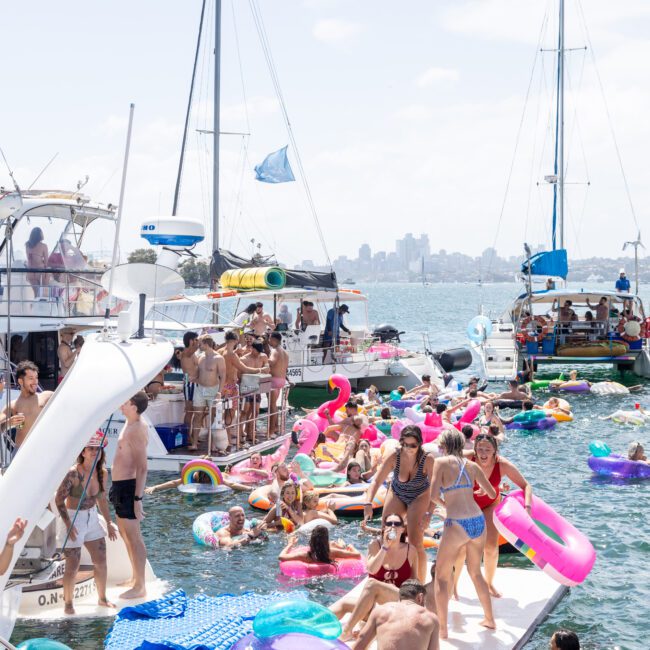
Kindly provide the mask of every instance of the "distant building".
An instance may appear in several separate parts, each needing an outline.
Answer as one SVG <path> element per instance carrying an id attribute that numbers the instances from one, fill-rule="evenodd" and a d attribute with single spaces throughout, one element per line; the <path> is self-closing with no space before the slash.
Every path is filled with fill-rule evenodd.
<path id="1" fill-rule="evenodd" d="M 430 255 L 430 247 L 428 235 L 422 234 L 416 239 L 412 233 L 407 233 L 402 239 L 396 241 L 396 254 L 403 268 L 408 269 L 413 262 L 421 260 L 423 258 L 428 259 Z"/>
<path id="2" fill-rule="evenodd" d="M 370 246 L 367 244 L 362 244 L 359 249 L 358 256 L 359 261 L 364 262 L 369 262 L 372 258 L 372 254 Z"/>

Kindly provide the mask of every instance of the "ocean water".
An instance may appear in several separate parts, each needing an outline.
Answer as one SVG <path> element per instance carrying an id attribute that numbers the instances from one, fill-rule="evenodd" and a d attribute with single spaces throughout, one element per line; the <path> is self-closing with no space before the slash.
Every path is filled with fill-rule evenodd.
<path id="1" fill-rule="evenodd" d="M 593 477 L 586 463 L 589 441 L 602 439 L 615 451 L 625 451 L 629 442 L 637 438 L 650 448 L 649 428 L 627 426 L 597 419 L 619 408 L 632 408 L 636 401 L 650 408 L 650 383 L 628 376 L 625 383 L 643 383 L 642 392 L 620 397 L 570 396 L 575 418 L 572 423 L 562 423 L 550 432 L 529 433 L 511 432 L 501 452 L 518 466 L 538 494 L 591 539 L 598 556 L 592 573 L 583 584 L 573 588 L 541 626 L 526 647 L 535 650 L 547 649 L 549 636 L 560 626 L 576 630 L 585 649 L 608 648 L 642 649 L 650 647 L 645 635 L 650 633 L 649 607 L 650 597 L 650 481 L 619 482 Z M 237 502 L 250 512 L 245 495 L 185 496 L 174 490 L 147 497 L 143 527 L 150 560 L 157 574 L 175 588 L 181 587 L 189 593 L 236 593 L 249 590 L 266 592 L 277 589 L 291 591 L 296 585 L 282 579 L 277 570 L 277 556 L 284 543 L 283 535 L 275 535 L 266 543 L 227 553 L 195 545 L 190 529 L 195 516 L 209 510 L 225 510 Z M 370 284 L 357 286 L 370 297 L 369 313 L 372 324 L 391 323 L 404 330 L 403 341 L 408 347 L 422 347 L 423 333 L 427 333 L 431 349 L 438 350 L 466 344 L 465 328 L 482 302 L 486 312 L 502 310 L 519 291 L 516 285 L 499 284 L 480 287 L 467 284 L 439 285 Z M 56 623 L 18 622 L 11 641 L 15 643 L 31 637 L 49 636 L 80 650 L 100 648 L 112 621 L 107 619 L 85 620 L 66 619 Z M 321 579 L 306 585 L 314 599 L 327 605 L 353 587 L 352 581 Z M 360 535 L 357 520 L 340 525 L 335 534 L 363 549 L 369 538 Z M 534 568 L 522 555 L 508 555 L 499 562 L 503 565 Z M 598 379 L 613 375 L 606 366 L 597 366 L 588 376 Z M 157 472 L 149 475 L 149 485 L 171 479 L 174 475 Z M 458 374 L 461 378 L 478 371 L 476 366 Z"/>

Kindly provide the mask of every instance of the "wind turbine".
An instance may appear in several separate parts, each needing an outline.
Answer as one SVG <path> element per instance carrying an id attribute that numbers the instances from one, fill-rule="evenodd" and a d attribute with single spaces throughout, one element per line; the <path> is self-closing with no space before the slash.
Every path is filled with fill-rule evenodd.
<path id="1" fill-rule="evenodd" d="M 634 247 L 635 273 L 635 294 L 638 295 L 639 289 L 638 262 L 638 246 L 645 248 L 641 241 L 640 230 L 637 234 L 637 239 L 634 241 L 628 241 L 624 243 L 622 251 L 624 251 L 630 246 Z"/>

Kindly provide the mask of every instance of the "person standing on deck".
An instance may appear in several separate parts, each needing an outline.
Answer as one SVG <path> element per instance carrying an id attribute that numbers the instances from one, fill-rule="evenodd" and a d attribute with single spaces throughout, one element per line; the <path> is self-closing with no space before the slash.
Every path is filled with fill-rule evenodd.
<path id="1" fill-rule="evenodd" d="M 268 313 L 264 312 L 264 308 L 263 303 L 257 302 L 255 305 L 255 311 L 252 316 L 250 323 L 250 326 L 253 332 L 256 337 L 262 336 L 276 327 L 272 317 Z"/>
<path id="2" fill-rule="evenodd" d="M 277 402 L 281 394 L 281 390 L 287 383 L 286 379 L 288 370 L 289 358 L 287 353 L 282 346 L 282 334 L 278 332 L 271 332 L 269 339 L 269 343 L 271 351 L 269 360 L 270 372 L 272 376 L 272 388 L 269 398 L 269 410 L 270 414 L 269 425 L 269 436 L 280 435 Z"/>
<path id="3" fill-rule="evenodd" d="M 236 446 L 238 441 L 237 428 L 232 426 L 232 422 L 236 415 L 238 407 L 239 387 L 238 383 L 240 374 L 248 373 L 253 374 L 258 373 L 259 375 L 264 368 L 255 368 L 245 365 L 235 351 L 239 343 L 239 336 L 236 332 L 231 330 L 225 334 L 225 346 L 219 349 L 219 354 L 223 355 L 226 365 L 226 371 L 225 380 L 221 391 L 221 395 L 224 400 L 229 400 L 224 405 L 224 423 L 229 434 L 230 438 L 230 444 Z M 233 428 L 235 432 L 235 436 L 233 440 Z"/>
<path id="4" fill-rule="evenodd" d="M 8 421 L 9 428 L 17 427 L 15 442 L 16 451 L 23 444 L 38 416 L 54 393 L 50 391 L 37 392 L 38 388 L 38 367 L 32 361 L 23 361 L 18 364 L 16 371 L 16 380 L 20 389 L 20 394 L 18 398 L 10 403 L 9 407 L 5 407 L 0 414 L 0 431 L 6 431 Z"/>
<path id="5" fill-rule="evenodd" d="M 132 567 L 132 579 L 127 583 L 130 588 L 119 596 L 126 599 L 146 597 L 145 571 L 147 555 L 139 524 L 145 515 L 142 504 L 147 476 L 147 451 L 148 437 L 147 426 L 140 417 L 149 404 L 145 391 L 140 391 L 121 406 L 121 411 L 127 421 L 119 437 L 112 468 L 112 485 L 109 492 L 109 499 L 115 509 L 117 525 L 126 546 Z"/>
<path id="6" fill-rule="evenodd" d="M 334 307 L 327 311 L 326 322 L 323 337 L 324 359 L 327 357 L 328 351 L 334 346 L 339 345 L 340 333 L 340 329 L 349 334 L 352 332 L 343 324 L 343 315 L 350 312 L 347 304 L 342 304 L 336 310 Z"/>
<path id="7" fill-rule="evenodd" d="M 247 434 L 247 442 L 254 442 L 256 423 L 257 418 L 261 401 L 261 393 L 253 393 L 244 397 L 244 402 L 242 410 L 242 419 L 244 423 L 244 433 Z M 269 361 L 267 356 L 264 352 L 264 344 L 259 338 L 251 344 L 251 350 L 246 356 L 242 357 L 242 362 L 255 369 L 260 373 L 269 371 Z M 267 438 L 270 437 L 270 431 L 267 431 Z"/>
<path id="8" fill-rule="evenodd" d="M 625 269 L 621 268 L 619 273 L 619 277 L 615 284 L 615 290 L 619 293 L 629 293 L 631 285 L 629 279 L 627 279 Z"/>
<path id="9" fill-rule="evenodd" d="M 220 389 L 225 384 L 226 366 L 223 357 L 216 352 L 215 342 L 209 334 L 203 334 L 198 339 L 200 353 L 198 357 L 197 366 L 196 384 L 193 397 L 194 415 L 191 430 L 189 451 L 196 451 L 198 447 L 198 430 L 207 413 L 209 419 L 209 411 L 215 399 L 220 398 Z M 217 451 L 222 452 L 223 448 Z"/>
<path id="10" fill-rule="evenodd" d="M 73 350 L 72 345 L 72 340 L 74 333 L 72 329 L 64 328 L 60 334 L 60 343 L 57 349 L 57 355 L 59 362 L 59 377 L 58 384 L 62 381 L 76 359 L 78 352 Z"/>
<path id="11" fill-rule="evenodd" d="M 198 373 L 198 362 L 197 353 L 199 345 L 198 342 L 198 334 L 192 331 L 184 332 L 183 338 L 184 350 L 181 352 L 179 357 L 181 369 L 184 375 L 184 382 L 183 386 L 185 405 L 185 413 L 184 422 L 191 431 L 193 424 L 193 415 L 194 417 L 193 402 L 196 377 Z"/>
<path id="12" fill-rule="evenodd" d="M 295 328 L 302 331 L 305 331 L 306 327 L 312 325 L 320 325 L 320 320 L 318 312 L 314 307 L 314 305 L 311 301 L 303 300 L 301 308 L 297 308 L 297 316 L 295 324 Z"/>
<path id="13" fill-rule="evenodd" d="M 606 323 L 609 319 L 609 306 L 608 301 L 606 297 L 601 297 L 597 305 L 595 306 L 591 304 L 587 297 L 586 303 L 589 308 L 596 311 L 596 320 Z"/>

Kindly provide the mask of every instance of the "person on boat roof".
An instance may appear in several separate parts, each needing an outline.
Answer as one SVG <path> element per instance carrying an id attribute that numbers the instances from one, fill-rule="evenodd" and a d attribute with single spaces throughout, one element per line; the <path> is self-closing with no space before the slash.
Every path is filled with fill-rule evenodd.
<path id="1" fill-rule="evenodd" d="M 619 272 L 619 277 L 615 284 L 615 290 L 620 293 L 630 293 L 630 282 L 628 278 L 627 280 L 625 269 L 621 268 Z"/>
<path id="2" fill-rule="evenodd" d="M 546 282 L 546 290 L 553 290 L 556 288 L 555 281 L 552 279 L 554 278 L 548 278 Z"/>

